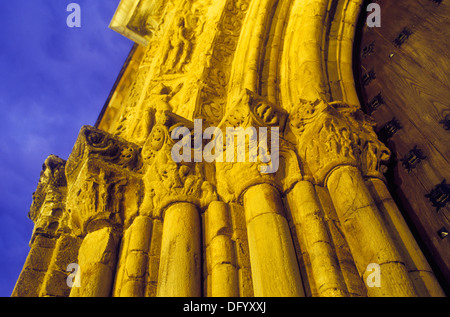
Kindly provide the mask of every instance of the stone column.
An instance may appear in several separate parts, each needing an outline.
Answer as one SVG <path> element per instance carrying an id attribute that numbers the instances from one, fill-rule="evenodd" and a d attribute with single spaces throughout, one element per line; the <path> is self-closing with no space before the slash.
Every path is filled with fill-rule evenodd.
<path id="1" fill-rule="evenodd" d="M 337 256 L 340 270 L 344 278 L 348 292 L 350 297 L 363 297 L 367 296 L 367 288 L 356 267 L 354 259 L 343 231 L 339 219 L 337 215 L 331 198 L 328 189 L 325 187 L 315 185 L 314 187 L 324 212 L 324 220 L 327 224 L 327 228 L 329 229 L 329 233 L 333 243 L 333 250 Z"/>
<path id="2" fill-rule="evenodd" d="M 69 297 L 71 290 L 69 286 L 68 281 L 71 272 L 67 270 L 68 266 L 72 263 L 76 263 L 78 251 L 82 240 L 69 234 L 61 234 L 61 236 L 57 239 L 52 258 L 49 267 L 39 294 L 40 297 Z"/>
<path id="3" fill-rule="evenodd" d="M 315 101 L 301 101 L 296 107 L 291 117 L 290 127 L 297 137 L 297 148 L 299 154 L 316 183 L 320 185 L 326 184 L 349 247 L 360 275 L 366 283 L 369 296 L 417 296 L 416 291 L 409 277 L 405 262 L 394 241 L 365 183 L 362 175 L 381 176 L 384 170 L 383 164 L 388 160 L 390 152 L 377 138 L 370 118 L 361 112 L 358 107 L 339 102 L 328 103 L 319 99 Z M 367 283 L 369 277 L 382 282 L 380 283 Z"/>
<path id="4" fill-rule="evenodd" d="M 123 230 L 124 223 L 128 223 L 130 216 L 137 214 L 137 195 L 139 186 L 140 150 L 135 144 L 129 143 L 115 136 L 85 125 L 81 130 L 73 151 L 66 164 L 66 175 L 68 184 L 67 207 L 70 215 L 69 224 L 75 235 L 84 237 L 78 253 L 78 270 L 80 287 L 73 287 L 69 296 L 76 297 L 104 297 L 111 296 L 116 269 L 120 236 Z"/>
<path id="5" fill-rule="evenodd" d="M 327 185 L 334 205 L 359 272 L 365 280 L 367 276 L 366 268 L 373 263 L 380 266 L 381 274 L 380 278 L 381 286 L 368 287 L 368 294 L 372 296 L 416 296 L 416 292 L 408 275 L 407 269 L 380 215 L 376 205 L 358 169 L 352 166 L 340 166 L 328 175 Z"/>
<path id="6" fill-rule="evenodd" d="M 50 155 L 44 162 L 37 188 L 33 196 L 33 201 L 28 216 L 34 223 L 34 227 L 30 243 L 31 250 L 28 255 L 22 271 L 20 275 L 11 296 L 25 297 L 26 296 L 35 297 L 39 296 L 41 292 L 41 288 L 46 288 L 48 274 L 52 261 L 53 254 L 55 249 L 60 232 L 65 225 L 61 225 L 65 207 L 63 202 L 66 198 L 67 186 L 66 178 L 64 172 L 66 161 L 54 155 Z M 62 278 L 63 284 L 66 280 Z"/>
<path id="7" fill-rule="evenodd" d="M 210 255 L 209 265 L 211 269 L 211 297 L 239 297 L 239 287 L 238 270 L 233 242 L 231 238 L 233 231 L 229 211 L 226 203 L 215 201 L 210 204 L 206 213 L 206 246 L 210 249 L 206 252 Z"/>
<path id="8" fill-rule="evenodd" d="M 180 202 L 169 206 L 165 211 L 163 229 L 161 250 L 160 265 L 158 276 L 157 296 L 162 297 L 196 297 L 201 296 L 202 291 L 201 282 L 201 242 L 200 238 L 201 230 L 200 218 L 197 208 L 191 203 Z"/>
<path id="9" fill-rule="evenodd" d="M 199 162 L 194 164 L 191 157 L 187 157 L 190 150 L 183 148 L 183 158 L 180 154 L 179 142 L 175 142 L 176 139 L 190 135 L 194 137 L 194 143 L 201 142 L 202 125 L 198 126 L 187 120 L 167 110 L 160 113 L 158 120 L 144 144 L 142 150 L 143 162 L 146 170 L 144 178 L 145 191 L 144 206 L 156 223 L 162 220 L 163 224 L 161 242 L 159 243 L 159 229 L 154 237 L 158 243 L 152 245 L 152 252 L 158 251 L 160 244 L 159 267 L 156 275 L 154 269 L 158 262 L 158 254 L 153 253 L 149 263 L 150 274 L 147 287 L 147 294 L 155 295 L 161 297 L 190 297 L 202 295 L 202 286 L 201 255 L 202 249 L 200 212 L 197 208 L 202 209 L 208 205 L 210 201 L 217 200 L 213 185 L 205 180 L 204 166 Z M 154 287 L 156 282 L 156 295 Z"/>
<path id="10" fill-rule="evenodd" d="M 246 218 L 252 275 L 255 296 L 286 297 L 304 296 L 301 278 L 294 248 L 287 221 L 282 213 L 284 209 L 279 193 L 275 188 L 268 184 L 261 184 L 250 187 L 244 194 L 244 205 Z"/>
<path id="11" fill-rule="evenodd" d="M 244 206 L 253 286 L 255 296 L 304 296 L 303 286 L 295 251 L 288 223 L 283 213 L 284 207 L 277 189 L 269 184 L 275 184 L 276 173 L 279 167 L 279 131 L 283 131 L 287 117 L 287 113 L 262 97 L 247 89 L 243 91 L 235 103 L 228 105 L 228 110 L 219 126 L 226 134 L 226 162 L 222 163 L 216 162 L 216 168 L 217 190 L 220 195 L 231 201 L 243 201 Z M 264 166 L 261 148 L 265 146 L 270 154 L 270 166 Z M 237 157 L 246 158 L 239 164 L 234 163 L 228 156 L 229 151 Z M 267 129 L 262 134 L 259 128 L 259 142 L 252 137 L 255 127 Z M 237 135 L 238 144 L 229 141 L 235 138 L 230 127 L 241 128 Z M 257 143 L 259 148 L 259 154 L 254 150 Z"/>
<path id="12" fill-rule="evenodd" d="M 329 235 L 327 225 L 324 220 L 324 213 L 312 183 L 308 181 L 299 181 L 292 190 L 288 193 L 287 197 L 294 223 L 296 226 L 298 234 L 303 236 L 306 246 L 306 251 L 309 255 L 314 279 L 318 294 L 325 297 L 341 297 L 349 295 L 347 289 L 343 276 L 340 270 L 336 253 L 333 246 L 332 240 Z"/>
<path id="13" fill-rule="evenodd" d="M 366 183 L 381 213 L 383 220 L 387 223 L 391 230 L 394 240 L 400 251 L 402 256 L 405 260 L 409 275 L 420 297 L 427 296 L 437 297 L 445 295 L 434 274 L 431 268 L 418 245 L 401 213 L 388 190 L 385 184 L 381 179 L 372 177 L 367 179 Z"/>
<path id="14" fill-rule="evenodd" d="M 73 287 L 70 294 L 71 297 L 110 297 L 115 270 L 117 254 L 118 237 L 113 232 L 112 227 L 104 227 L 95 231 L 88 233 L 84 239 L 81 245 L 78 256 L 79 274 L 80 287 Z"/>
<path id="15" fill-rule="evenodd" d="M 120 261 L 124 263 L 119 263 L 115 286 L 114 289 L 114 296 L 129 297 L 144 297 L 147 271 L 147 267 L 150 247 L 150 242 L 152 235 L 152 220 L 149 216 L 140 215 L 133 220 L 133 222 L 126 232 L 122 244 Z"/>

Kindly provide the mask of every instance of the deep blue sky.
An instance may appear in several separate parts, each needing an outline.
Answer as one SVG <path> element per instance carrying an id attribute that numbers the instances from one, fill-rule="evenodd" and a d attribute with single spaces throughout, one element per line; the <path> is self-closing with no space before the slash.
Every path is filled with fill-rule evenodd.
<path id="1" fill-rule="evenodd" d="M 34 224 L 27 217 L 32 195 L 36 188 L 42 164 L 48 155 L 55 154 L 66 160 L 71 151 L 81 126 L 86 124 L 93 125 L 109 93 L 132 46 L 133 42 L 107 28 L 120 0 L 16 0 L 0 2 L 0 189 L 1 194 L 0 205 L 0 296 L 10 296 L 29 250 L 28 244 Z M 78 3 L 81 7 L 81 28 L 68 28 L 65 20 L 70 13 L 66 11 L 67 5 L 72 2 Z"/>

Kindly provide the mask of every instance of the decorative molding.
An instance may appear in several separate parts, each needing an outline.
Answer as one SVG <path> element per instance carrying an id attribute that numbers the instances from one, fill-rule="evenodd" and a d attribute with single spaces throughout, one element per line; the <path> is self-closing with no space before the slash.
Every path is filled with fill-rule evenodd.
<path id="1" fill-rule="evenodd" d="M 195 115 L 204 119 L 212 125 L 217 125 L 225 114 L 227 101 L 227 89 L 230 77 L 230 71 L 240 34 L 248 8 L 250 4 L 250 0 L 227 0 L 218 28 L 217 34 L 214 40 L 208 65 L 204 73 L 204 82 L 201 89 L 199 99 L 200 108 Z"/>

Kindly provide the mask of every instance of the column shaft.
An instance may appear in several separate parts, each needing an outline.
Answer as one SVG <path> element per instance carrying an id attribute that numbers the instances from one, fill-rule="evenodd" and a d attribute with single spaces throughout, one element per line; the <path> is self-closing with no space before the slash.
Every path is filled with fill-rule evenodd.
<path id="1" fill-rule="evenodd" d="M 67 234 L 62 234 L 58 239 L 56 243 L 51 262 L 50 263 L 42 286 L 40 290 L 39 297 L 65 297 L 69 296 L 71 290 L 67 283 L 67 279 L 70 274 L 67 270 L 68 266 L 72 263 L 76 263 L 79 248 L 81 243 L 81 239 Z"/>
<path id="2" fill-rule="evenodd" d="M 233 233 L 229 212 L 226 203 L 215 201 L 210 204 L 206 213 L 206 243 L 209 250 L 210 257 L 208 261 L 211 272 L 211 296 L 216 297 L 235 297 L 239 296 L 239 285 L 238 272 L 234 247 L 231 237 L 232 231 Z"/>
<path id="3" fill-rule="evenodd" d="M 261 184 L 249 188 L 244 195 L 244 203 L 246 218 L 250 258 L 254 291 L 254 296 L 272 296 L 287 297 L 304 296 L 304 291 L 294 248 L 287 221 L 281 213 L 284 208 L 277 190 L 268 184 Z"/>
<path id="4" fill-rule="evenodd" d="M 115 291 L 115 296 L 130 297 L 142 297 L 144 296 L 148 262 L 148 256 L 152 231 L 152 220 L 148 217 L 139 215 L 127 230 L 128 232 L 126 244 L 123 246 L 122 251 L 121 260 L 125 263 L 120 263 L 118 270 L 117 277 L 120 277 L 120 280 L 116 280 Z"/>
<path id="5" fill-rule="evenodd" d="M 368 296 L 416 296 L 415 288 L 409 278 L 405 263 L 402 259 L 390 236 L 386 225 L 383 221 L 366 185 L 358 169 L 351 166 L 342 166 L 333 171 L 328 177 L 327 184 L 331 197 L 359 272 L 366 283 L 367 274 L 373 272 L 365 271 L 369 265 L 376 264 L 380 266 L 380 286 L 368 286 Z"/>
<path id="6" fill-rule="evenodd" d="M 394 240 L 398 247 L 402 256 L 405 260 L 409 275 L 414 284 L 419 296 L 430 296 L 434 297 L 439 296 L 445 296 L 445 295 L 436 278 L 432 270 L 410 230 L 406 222 L 383 181 L 377 178 L 371 178 L 367 180 L 368 187 L 378 206 L 384 220 L 390 227 Z"/>
<path id="7" fill-rule="evenodd" d="M 346 284 L 339 267 L 337 256 L 332 243 L 324 218 L 324 214 L 313 185 L 307 181 L 299 181 L 287 196 L 294 223 L 298 229 L 296 233 L 303 236 L 311 263 L 313 275 L 317 290 L 320 296 L 333 297 L 337 297 L 348 296 Z"/>
<path id="8" fill-rule="evenodd" d="M 89 233 L 88 232 L 81 245 L 78 256 L 78 262 L 80 273 L 80 287 L 73 287 L 70 294 L 71 297 L 109 297 L 111 294 L 116 263 L 118 238 L 114 236 L 113 229 L 109 227 L 105 227 Z"/>
<path id="9" fill-rule="evenodd" d="M 158 277 L 157 296 L 162 297 L 192 297 L 201 296 L 201 242 L 200 238 L 201 232 L 201 227 L 199 215 L 196 207 L 190 203 L 176 203 L 168 208 L 165 212 L 162 239 L 160 264 Z"/>
<path id="10" fill-rule="evenodd" d="M 33 242 L 25 263 L 11 296 L 14 297 L 35 297 L 39 296 L 42 285 L 52 257 L 56 241 L 55 239 L 45 237 L 41 235 L 37 235 Z"/>

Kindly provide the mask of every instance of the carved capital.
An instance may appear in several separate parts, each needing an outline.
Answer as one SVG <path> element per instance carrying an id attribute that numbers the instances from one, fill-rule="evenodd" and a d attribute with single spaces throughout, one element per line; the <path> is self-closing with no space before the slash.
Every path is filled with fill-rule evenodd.
<path id="1" fill-rule="evenodd" d="M 140 158 L 141 149 L 136 145 L 128 142 L 118 137 L 97 129 L 85 125 L 81 131 L 66 165 L 66 174 L 68 182 L 68 189 L 67 208 L 70 214 L 70 225 L 79 234 L 85 234 L 100 227 L 109 226 L 122 226 L 125 220 L 137 213 L 142 164 Z"/>
<path id="2" fill-rule="evenodd" d="M 245 90 L 227 113 L 219 126 L 226 141 L 223 145 L 225 156 L 224 162 L 216 162 L 218 185 L 219 194 L 227 201 L 234 201 L 239 200 L 245 190 L 254 185 L 268 182 L 282 191 L 291 186 L 294 177 L 301 177 L 297 159 L 292 160 L 293 150 L 288 142 L 282 139 L 281 134 L 284 129 L 287 118 L 286 112 L 249 90 Z M 287 176 L 287 170 L 294 171 L 294 175 Z M 236 142 L 233 141 L 236 136 Z"/>
<path id="3" fill-rule="evenodd" d="M 280 137 L 277 151 L 277 164 L 272 161 L 270 163 L 256 162 L 216 162 L 216 169 L 217 191 L 221 198 L 226 202 L 234 201 L 235 202 L 240 202 L 246 190 L 251 187 L 260 184 L 267 183 L 277 188 L 280 192 L 285 193 L 291 189 L 297 182 L 303 179 L 303 173 L 300 161 L 292 145 Z M 263 173 L 261 167 L 269 164 L 273 166 L 278 164 L 276 172 L 272 173 Z M 272 155 L 272 160 L 275 158 Z"/>
<path id="4" fill-rule="evenodd" d="M 245 128 L 250 127 L 278 127 L 280 131 L 283 131 L 284 129 L 288 114 L 282 109 L 271 103 L 264 98 L 247 89 L 246 89 L 234 103 L 231 109 L 227 112 L 219 126 L 220 127 L 241 127 Z"/>
<path id="5" fill-rule="evenodd" d="M 323 184 L 331 171 L 338 166 L 347 165 L 358 167 L 365 176 L 382 178 L 385 171 L 385 163 L 389 160 L 390 152 L 387 148 L 377 137 L 373 129 L 374 125 L 372 120 L 355 106 L 351 106 L 340 102 L 327 103 L 321 100 L 310 102 L 302 100 L 292 113 L 289 124 L 297 139 L 297 150 L 302 160 L 306 164 L 305 168 L 312 176 L 317 183 Z"/>
<path id="6" fill-rule="evenodd" d="M 170 154 L 172 147 L 179 141 L 172 139 L 172 135 L 173 131 L 178 128 L 187 128 L 191 134 L 191 139 L 194 139 L 194 126 L 193 122 L 173 113 L 169 110 L 166 110 L 159 113 L 158 120 L 152 129 L 142 148 L 142 159 L 146 166 L 153 165 L 158 153 L 166 153 Z M 203 131 L 199 131 L 200 134 Z"/>
<path id="7" fill-rule="evenodd" d="M 226 202 L 240 202 L 243 194 L 247 189 L 255 185 L 266 183 L 270 184 L 280 189 L 275 180 L 275 175 L 269 174 L 263 174 L 260 172 L 257 164 L 253 163 L 240 162 L 232 163 L 222 162 L 224 163 L 216 163 L 217 188 L 219 196 Z"/>
<path id="8" fill-rule="evenodd" d="M 187 202 L 192 203 L 201 208 L 205 208 L 210 202 L 217 199 L 215 189 L 211 182 L 206 179 L 214 173 L 208 173 L 208 168 L 204 162 L 194 162 L 194 147 L 190 147 L 191 151 L 191 161 L 187 161 L 175 162 L 172 156 L 172 148 L 179 141 L 172 140 L 172 132 L 177 128 L 186 128 L 189 133 L 187 137 L 193 141 L 195 137 L 194 132 L 201 134 L 202 130 L 198 131 L 194 131 L 194 124 L 190 121 L 183 118 L 169 111 L 165 111 L 153 129 L 145 143 L 143 149 L 142 154 L 145 170 L 143 179 L 145 190 L 144 201 L 141 208 L 141 213 L 149 215 L 152 212 L 154 217 L 161 217 L 165 208 L 171 204 L 178 202 Z M 197 135 L 201 141 L 203 136 Z"/>
<path id="9" fill-rule="evenodd" d="M 78 175 L 80 169 L 84 163 L 90 160 L 95 159 L 102 162 L 106 165 L 127 170 L 130 172 L 139 172 L 142 165 L 140 158 L 140 148 L 136 145 L 116 136 L 89 126 L 83 126 L 80 132 L 72 152 L 67 162 L 66 171 L 67 180 L 70 184 Z"/>

